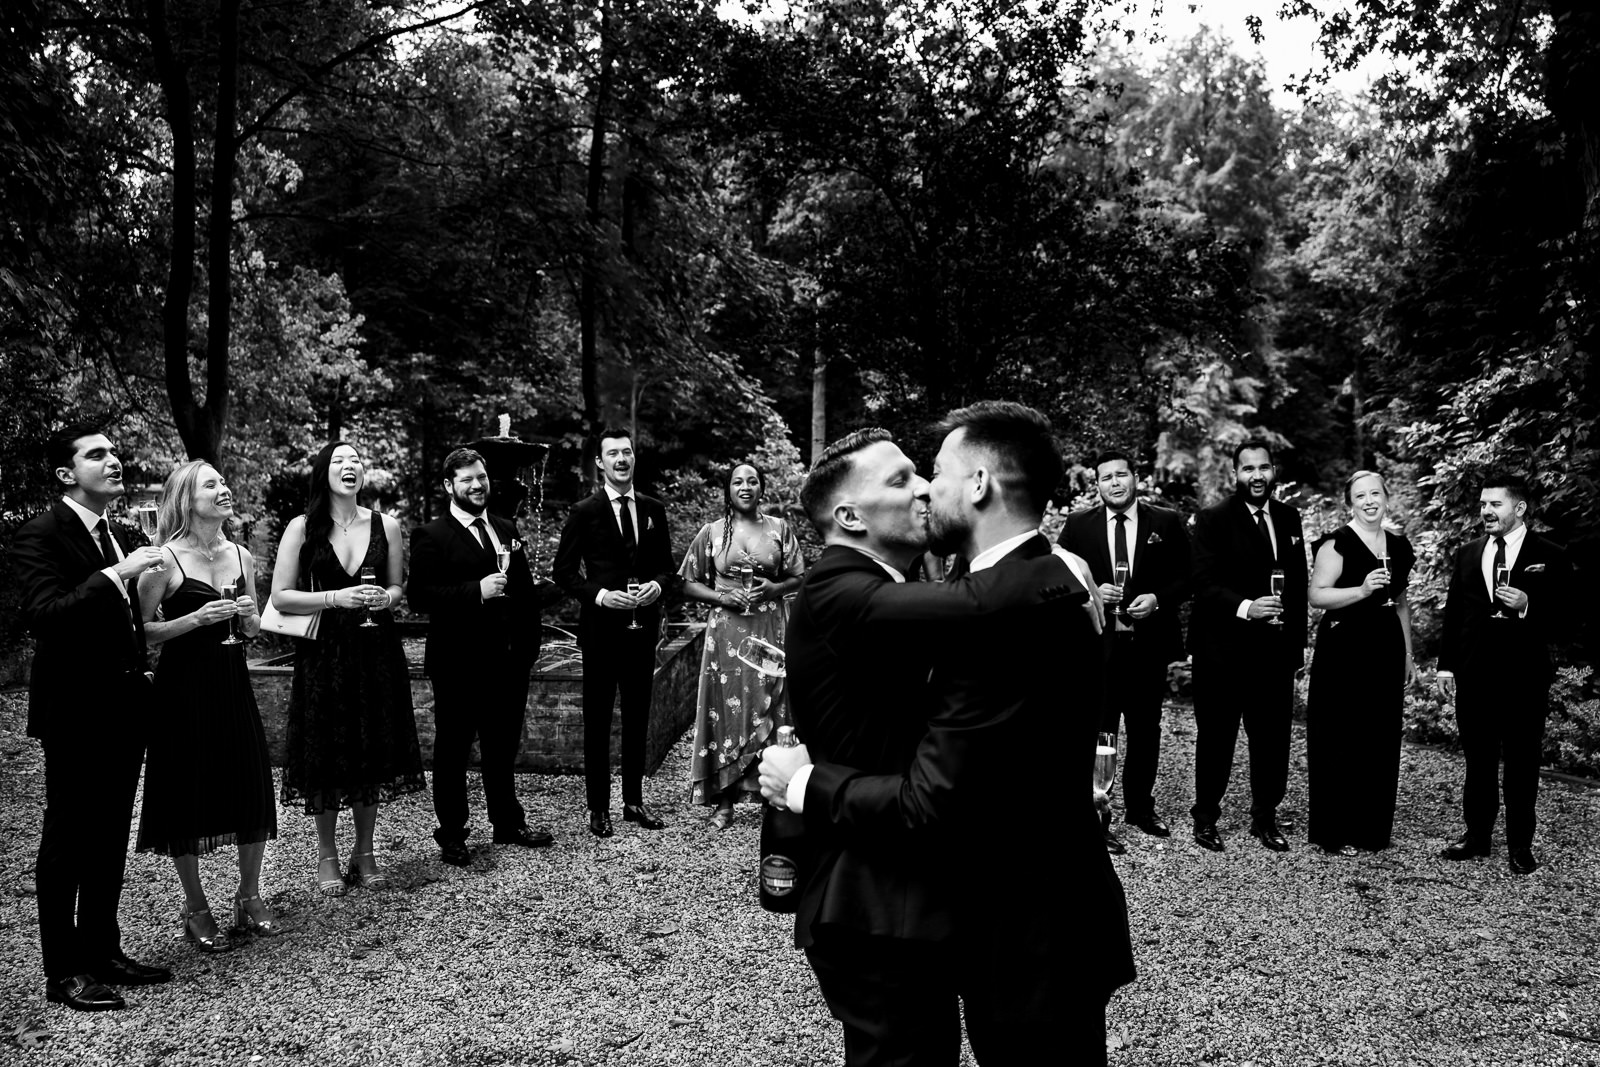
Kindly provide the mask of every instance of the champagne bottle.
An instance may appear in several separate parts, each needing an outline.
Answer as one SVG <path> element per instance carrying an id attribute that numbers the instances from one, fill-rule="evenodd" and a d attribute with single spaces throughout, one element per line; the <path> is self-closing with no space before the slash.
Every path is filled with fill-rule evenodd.
<path id="1" fill-rule="evenodd" d="M 800 815 L 768 804 L 764 812 L 760 841 L 759 888 L 761 905 L 767 910 L 778 913 L 796 912 L 804 882 L 806 855 L 803 819 Z M 776 732 L 775 744 L 780 747 L 793 747 L 799 744 L 792 726 L 780 726 Z"/>

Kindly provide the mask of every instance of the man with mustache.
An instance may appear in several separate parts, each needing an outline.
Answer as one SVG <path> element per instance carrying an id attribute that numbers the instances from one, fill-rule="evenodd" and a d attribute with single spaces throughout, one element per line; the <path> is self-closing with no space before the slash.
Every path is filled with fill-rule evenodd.
<path id="1" fill-rule="evenodd" d="M 1514 874 L 1529 874 L 1539 865 L 1531 850 L 1544 724 L 1554 667 L 1549 648 L 1564 632 L 1573 574 L 1565 549 L 1527 528 L 1528 486 L 1522 476 L 1493 470 L 1483 477 L 1479 507 L 1485 533 L 1456 552 L 1446 604 L 1437 684 L 1445 700 L 1453 700 L 1466 763 L 1462 800 L 1466 832 L 1441 853 L 1448 860 L 1462 860 L 1489 855 L 1492 830 L 1499 809 L 1498 766 L 1503 752 L 1505 828 L 1509 867 Z"/>
<path id="2" fill-rule="evenodd" d="M 666 825 L 643 801 L 642 784 L 656 647 L 661 621 L 660 596 L 680 586 L 663 503 L 634 490 L 636 455 L 628 430 L 605 429 L 596 441 L 595 464 L 603 478 L 602 489 L 574 506 L 563 529 L 553 567 L 554 581 L 580 603 L 579 642 L 582 650 L 585 771 L 590 833 L 605 838 L 614 834 L 610 813 L 610 744 L 613 707 L 620 693 L 623 819 L 655 831 Z M 631 580 L 640 582 L 636 592 L 627 591 Z"/>
<path id="3" fill-rule="evenodd" d="M 548 581 L 535 582 L 511 520 L 487 512 L 491 485 L 482 454 L 462 447 L 450 452 L 443 463 L 443 486 L 450 499 L 447 514 L 412 532 L 408 594 L 413 609 L 430 616 L 424 667 L 432 685 L 436 731 L 433 749 L 433 796 L 438 826 L 434 832 L 444 862 L 465 868 L 470 862 L 466 773 L 473 739 L 478 740 L 486 806 L 494 843 L 539 848 L 553 843 L 550 833 L 529 828 L 515 790 L 515 762 L 522 739 L 531 670 L 540 649 L 542 605 L 554 588 Z M 507 552 L 507 567 L 500 568 L 497 553 Z"/>
<path id="4" fill-rule="evenodd" d="M 1225 848 L 1217 826 L 1241 723 L 1248 737 L 1251 793 L 1251 832 L 1268 850 L 1286 851 L 1289 847 L 1275 814 L 1286 793 L 1295 673 L 1303 665 L 1307 626 L 1307 564 L 1299 510 L 1270 496 L 1276 473 L 1270 443 L 1253 438 L 1236 446 L 1233 463 L 1237 489 L 1229 498 L 1194 515 L 1192 547 L 1194 601 L 1189 630 L 1197 730 L 1194 804 L 1191 810 L 1196 844 L 1216 852 Z M 1283 572 L 1283 594 L 1273 594 L 1270 579 L 1275 568 Z"/>
<path id="5" fill-rule="evenodd" d="M 1134 977 L 1122 889 L 1103 846 L 1089 791 L 1099 706 L 1091 699 L 1075 707 L 1061 680 L 1080 668 L 1099 669 L 1099 610 L 1086 588 L 1087 569 L 1038 534 L 1043 508 L 1063 471 L 1047 419 L 1022 405 L 988 401 L 951 413 L 928 493 L 929 547 L 970 559 L 969 576 L 941 587 L 879 586 L 880 634 L 813 630 L 828 604 L 810 585 L 847 560 L 825 555 L 806 580 L 789 634 L 789 671 L 801 747 L 765 750 L 762 790 L 772 801 L 800 812 L 825 859 L 806 884 L 798 930 L 834 1015 L 846 1025 L 846 1063 L 954 1064 L 959 1057 L 958 995 L 974 1052 L 983 1065 L 1036 1063 L 1043 1048 L 1071 1049 L 1070 1063 L 1105 1062 L 1104 1011 L 1108 992 Z M 1026 774 L 1027 751 L 1051 739 L 1080 791 L 1050 819 L 1049 843 L 1041 847 L 1038 820 L 1016 817 L 1017 776 Z M 901 735 L 915 739 L 914 756 L 877 755 L 860 742 L 866 729 L 903 716 L 912 692 L 927 696 L 931 715 L 897 723 Z M 877 892 L 892 921 L 877 942 L 844 925 L 855 917 L 841 906 Z M 844 687 L 820 708 L 810 699 L 850 666 L 839 648 L 858 648 L 872 679 Z M 947 615 L 953 597 L 976 598 L 960 615 Z M 874 682 L 892 684 L 896 697 L 882 697 L 865 688 Z M 1087 970 L 1063 965 L 1068 958 L 1096 961 Z M 849 515 L 834 514 L 834 530 L 848 529 Z M 918 608 L 909 619 L 890 614 L 903 605 Z M 863 480 L 872 478 L 871 454 L 863 454 Z M 846 724 L 858 733 L 842 742 L 837 730 Z M 875 989 L 860 977 L 869 973 L 885 980 Z M 829 552 L 844 541 L 833 531 Z"/>
<path id="6" fill-rule="evenodd" d="M 95 427 L 76 423 L 56 433 L 47 444 L 46 460 L 62 498 L 18 530 L 10 547 L 22 591 L 21 613 L 36 641 L 31 671 L 27 735 L 40 739 L 44 751 L 46 804 L 36 869 L 40 945 L 48 1000 L 82 1012 L 126 1008 L 124 998 L 109 986 L 161 983 L 171 978 L 170 970 L 138 964 L 122 953 L 117 919 L 133 806 L 147 739 L 150 689 L 141 616 L 131 587 L 141 573 L 160 562 L 160 550 L 152 546 L 132 547 L 122 528 L 106 520 L 107 507 L 125 493 L 121 465 L 111 441 Z"/>

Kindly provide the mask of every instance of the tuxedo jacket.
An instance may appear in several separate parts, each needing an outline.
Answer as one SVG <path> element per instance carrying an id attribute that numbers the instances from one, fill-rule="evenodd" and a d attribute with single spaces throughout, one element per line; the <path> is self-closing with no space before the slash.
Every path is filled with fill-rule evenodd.
<path id="1" fill-rule="evenodd" d="M 1138 543 L 1130 546 L 1131 574 L 1124 591 L 1124 607 L 1140 594 L 1151 593 L 1157 597 L 1157 612 L 1133 623 L 1134 639 L 1139 649 L 1166 664 L 1185 657 L 1179 609 L 1189 595 L 1191 579 L 1190 545 L 1181 514 L 1140 501 L 1137 505 Z M 1113 560 L 1106 536 L 1107 508 L 1103 505 L 1069 515 L 1058 543 L 1087 561 L 1096 584 L 1113 584 Z"/>
<path id="2" fill-rule="evenodd" d="M 1249 650 L 1251 638 L 1268 625 L 1265 621 L 1245 621 L 1236 617 L 1240 602 L 1270 595 L 1270 570 L 1280 566 L 1285 573 L 1281 639 L 1276 645 L 1284 659 L 1278 666 L 1296 670 L 1303 665 L 1307 633 L 1308 564 L 1299 511 L 1290 505 L 1271 499 L 1267 506 L 1277 539 L 1277 559 L 1251 516 L 1242 495 L 1237 493 L 1195 515 L 1191 548 L 1194 603 L 1190 620 L 1188 646 L 1195 655 L 1224 656 Z"/>
<path id="3" fill-rule="evenodd" d="M 1085 592 L 1057 560 L 1040 560 L 1021 567 L 993 568 L 971 577 L 939 583 L 896 583 L 874 559 L 847 546 L 829 546 L 805 575 L 787 625 L 786 647 L 791 709 L 798 736 L 818 766 L 839 763 L 868 774 L 903 774 L 914 757 L 931 709 L 927 683 L 942 632 L 978 624 L 1010 604 L 1039 603 L 1047 597 L 1070 603 L 1081 616 Z M 815 859 L 802 891 L 796 921 L 796 944 L 809 947 L 819 926 L 833 924 L 861 934 L 941 942 L 952 937 L 952 857 L 913 839 L 851 843 L 834 836 L 810 806 L 809 788 L 804 819 Z"/>
<path id="4" fill-rule="evenodd" d="M 1032 586 L 1042 594 L 992 616 L 942 628 L 932 642 L 935 658 L 929 682 L 931 717 L 920 726 L 917 750 L 904 773 L 874 773 L 809 746 L 815 763 L 807 784 L 803 816 L 810 836 L 867 852 L 900 844 L 934 856 L 953 908 L 970 980 L 1007 990 L 1001 999 L 1020 1015 L 1041 1018 L 1058 1011 L 1062 967 L 1074 971 L 1070 985 L 1106 994 L 1135 977 L 1124 893 L 1107 852 L 1090 792 L 1100 705 L 1069 682 L 1077 673 L 1098 668 L 1101 639 L 1080 606 L 1086 593 L 1038 535 L 966 581 Z M 1044 751 L 1054 770 L 1038 800 L 1050 814 L 1046 832 L 1037 818 L 1019 817 L 1019 787 Z"/>
<path id="5" fill-rule="evenodd" d="M 600 608 L 595 602 L 600 589 L 625 591 L 629 576 L 642 583 L 654 580 L 662 586 L 663 597 L 636 611 L 639 624 L 648 627 L 658 624 L 666 596 L 675 593 L 681 586 L 673 553 L 664 505 L 660 500 L 635 491 L 637 520 L 635 552 L 629 553 L 624 544 L 614 508 L 603 487 L 574 506 L 563 528 L 552 570 L 555 583 L 580 602 L 580 643 L 587 649 L 590 638 L 629 625 L 631 612 Z"/>
<path id="6" fill-rule="evenodd" d="M 133 582 L 128 583 L 129 599 L 125 601 L 115 582 L 102 572 L 107 565 L 98 543 L 69 505 L 59 499 L 50 510 L 25 523 L 12 538 L 11 555 L 22 590 L 21 612 L 36 641 L 31 671 L 27 735 L 43 739 L 75 733 L 96 737 L 104 720 L 129 714 L 119 700 L 98 700 L 96 690 L 110 682 L 108 675 L 143 673 L 147 667 L 142 619 Z M 113 522 L 110 531 L 126 555 L 134 547 L 127 531 Z"/>
<path id="7" fill-rule="evenodd" d="M 538 656 L 541 632 L 541 611 L 549 597 L 549 585 L 534 582 L 524 550 L 512 551 L 507 572 L 507 596 L 482 600 L 480 580 L 497 569 L 475 534 L 449 513 L 412 531 L 407 595 L 412 609 L 430 616 L 424 667 L 429 677 L 471 677 L 477 662 L 486 656 L 530 667 Z M 513 521 L 485 512 L 485 517 L 502 545 L 509 547 L 518 535 Z"/>
<path id="8" fill-rule="evenodd" d="M 1445 608 L 1439 669 L 1470 677 L 1482 670 L 1508 671 L 1527 678 L 1530 684 L 1547 688 L 1555 673 L 1549 649 L 1565 633 L 1574 578 L 1566 549 L 1530 530 L 1526 534 L 1510 576 L 1510 585 L 1528 594 L 1527 617 L 1493 618 L 1498 601 L 1491 598 L 1482 570 L 1482 558 L 1489 539 L 1486 535 L 1470 542 L 1455 554 Z"/>

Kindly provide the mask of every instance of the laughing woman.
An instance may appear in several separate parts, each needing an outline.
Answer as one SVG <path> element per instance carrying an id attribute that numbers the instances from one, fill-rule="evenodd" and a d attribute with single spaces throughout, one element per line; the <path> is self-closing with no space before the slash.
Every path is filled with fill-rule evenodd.
<path id="1" fill-rule="evenodd" d="M 760 513 L 764 479 L 754 465 L 738 464 L 724 484 L 725 515 L 702 528 L 690 544 L 680 569 L 685 597 L 713 605 L 706 633 L 698 696 L 696 733 L 692 759 L 692 803 L 717 806 L 710 825 L 720 830 L 732 824 L 734 803 L 743 795 L 760 796 L 755 774 L 761 751 L 776 728 L 789 722 L 785 679 L 768 677 L 745 665 L 736 655 L 741 642 L 751 635 L 783 648 L 787 618 L 785 596 L 797 590 L 805 566 L 794 534 L 785 520 Z M 751 568 L 748 586 L 742 568 Z"/>
<path id="2" fill-rule="evenodd" d="M 357 504 L 366 473 L 360 453 L 347 442 L 335 441 L 322 448 L 312 466 L 306 511 L 287 525 L 278 551 L 272 589 L 272 603 L 284 614 L 321 613 L 316 640 L 297 640 L 287 727 L 287 756 L 281 796 L 284 803 L 299 802 L 316 821 L 319 844 L 317 883 L 324 895 L 341 896 L 350 884 L 382 889 L 388 882 L 375 866 L 374 837 L 377 805 L 425 788 L 406 659 L 389 609 L 402 595 L 401 537 L 397 521 Z M 345 874 L 341 877 L 335 834 L 339 810 L 351 807 L 356 837 Z M 376 576 L 370 583 L 360 576 L 368 570 Z"/>

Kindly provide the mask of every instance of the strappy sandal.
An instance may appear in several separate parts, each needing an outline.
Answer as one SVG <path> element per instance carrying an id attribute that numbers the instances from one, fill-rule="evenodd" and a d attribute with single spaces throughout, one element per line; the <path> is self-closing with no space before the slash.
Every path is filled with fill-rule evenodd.
<path id="1" fill-rule="evenodd" d="M 345 895 L 349 888 L 345 880 L 338 875 L 338 865 L 336 856 L 318 858 L 317 884 L 319 892 L 326 897 L 340 897 Z M 330 878 L 322 877 L 321 872 L 323 864 L 333 864 L 334 876 Z"/>
<path id="2" fill-rule="evenodd" d="M 281 921 L 276 918 L 258 919 L 251 915 L 246 906 L 251 902 L 264 903 L 259 895 L 245 897 L 235 897 L 234 906 L 234 929 L 245 933 L 263 937 L 275 937 L 285 932 Z"/>
<path id="3" fill-rule="evenodd" d="M 185 938 L 195 945 L 198 950 L 207 953 L 222 953 L 231 950 L 232 946 L 221 931 L 210 935 L 197 934 L 189 921 L 194 918 L 212 915 L 209 907 L 191 911 L 186 908 L 181 912 L 182 927 Z"/>
<path id="4" fill-rule="evenodd" d="M 388 887 L 389 881 L 388 876 L 376 869 L 375 860 L 373 874 L 363 874 L 356 861 L 361 858 L 373 859 L 374 853 L 370 850 L 362 853 L 352 853 L 348 866 L 347 879 L 351 884 L 364 887 L 370 890 L 380 890 Z"/>

